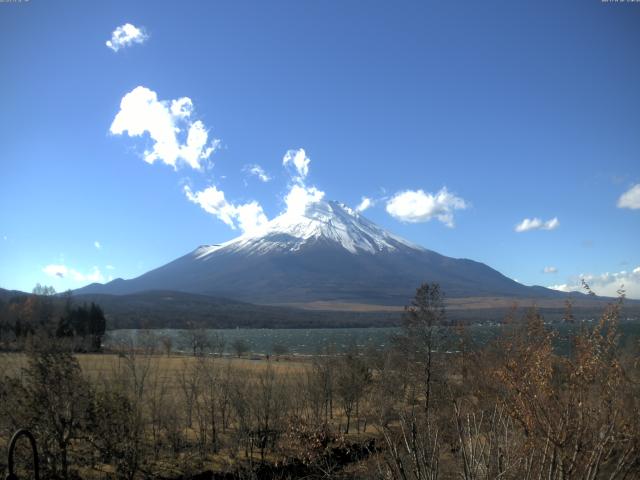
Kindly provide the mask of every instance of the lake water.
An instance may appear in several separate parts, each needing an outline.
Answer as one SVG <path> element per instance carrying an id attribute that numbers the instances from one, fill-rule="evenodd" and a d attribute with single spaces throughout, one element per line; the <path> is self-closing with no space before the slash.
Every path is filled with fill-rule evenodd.
<path id="1" fill-rule="evenodd" d="M 320 353 L 325 348 L 331 346 L 335 351 L 340 352 L 346 351 L 350 346 L 366 347 L 372 345 L 378 348 L 383 348 L 389 344 L 390 337 L 400 331 L 398 328 L 340 328 L 336 329 L 219 329 L 205 330 L 211 338 L 224 338 L 224 352 L 232 353 L 232 344 L 236 339 L 241 339 L 248 343 L 251 352 L 258 354 L 272 354 L 274 345 L 281 345 L 286 347 L 290 354 L 309 355 Z M 160 337 L 169 336 L 172 340 L 173 351 L 189 351 L 189 332 L 184 330 L 114 330 L 108 332 L 104 342 L 106 348 L 116 348 L 120 346 L 149 344 L 155 341 L 159 344 Z"/>
<path id="2" fill-rule="evenodd" d="M 373 347 L 382 349 L 390 344 L 393 335 L 401 332 L 401 328 L 347 328 L 325 329 L 218 329 L 206 330 L 209 338 L 224 338 L 224 352 L 233 353 L 232 343 L 239 338 L 248 343 L 251 354 L 272 354 L 274 345 L 284 345 L 290 354 L 309 355 L 321 353 L 328 348 L 336 352 L 343 352 L 355 345 L 360 348 Z M 105 346 L 110 349 L 121 347 L 155 344 L 160 346 L 160 339 L 164 336 L 171 337 L 172 351 L 189 353 L 189 331 L 171 329 L 173 330 L 115 330 L 107 332 L 105 339 Z M 471 325 L 468 329 L 469 334 L 476 344 L 483 345 L 501 333 L 505 327 L 498 325 Z M 637 343 L 640 339 L 640 321 L 622 321 L 619 327 L 621 344 Z M 562 352 L 568 352 L 571 343 L 570 338 L 579 326 L 575 324 L 557 324 L 552 327 L 558 330 L 557 348 Z"/>

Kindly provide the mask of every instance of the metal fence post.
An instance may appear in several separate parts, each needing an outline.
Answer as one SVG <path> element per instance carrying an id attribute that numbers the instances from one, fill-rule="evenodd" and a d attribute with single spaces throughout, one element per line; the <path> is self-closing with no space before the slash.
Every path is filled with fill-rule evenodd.
<path id="1" fill-rule="evenodd" d="M 32 449 L 33 456 L 34 480 L 39 480 L 39 462 L 35 438 L 31 432 L 25 429 L 20 429 L 14 433 L 9 444 L 8 457 L 8 468 L 9 472 L 5 480 L 19 480 L 14 470 L 14 457 L 16 444 L 19 437 L 24 436 L 28 439 Z"/>

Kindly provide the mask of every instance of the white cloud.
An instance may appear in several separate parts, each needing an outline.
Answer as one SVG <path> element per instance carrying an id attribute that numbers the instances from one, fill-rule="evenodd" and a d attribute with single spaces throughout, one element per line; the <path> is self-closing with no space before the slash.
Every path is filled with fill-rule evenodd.
<path id="1" fill-rule="evenodd" d="M 543 268 L 543 273 L 549 274 L 550 273 L 557 273 L 558 271 L 558 269 L 554 266 L 547 266 Z"/>
<path id="2" fill-rule="evenodd" d="M 292 215 L 304 215 L 307 207 L 312 204 L 321 201 L 326 194 L 315 187 L 307 187 L 303 185 L 293 185 L 285 197 L 286 213 Z"/>
<path id="3" fill-rule="evenodd" d="M 619 208 L 640 209 L 640 184 L 636 184 L 627 191 L 620 196 L 617 203 L 617 207 Z"/>
<path id="4" fill-rule="evenodd" d="M 116 52 L 120 49 L 135 44 L 142 44 L 149 38 L 144 29 L 144 27 L 137 27 L 129 23 L 117 27 L 112 33 L 111 39 L 105 42 L 106 46 Z"/>
<path id="5" fill-rule="evenodd" d="M 640 299 L 640 265 L 631 271 L 623 270 L 619 272 L 596 274 L 582 274 L 576 277 L 569 279 L 567 283 L 548 286 L 549 288 L 565 292 L 576 291 L 584 292 L 581 281 L 583 279 L 597 295 L 603 296 L 614 297 L 618 296 L 617 291 L 622 287 L 625 291 L 627 297 L 635 299 Z"/>
<path id="6" fill-rule="evenodd" d="M 224 193 L 216 188 L 215 186 L 207 187 L 205 190 L 194 193 L 188 185 L 184 187 L 184 191 L 187 197 L 190 201 L 199 205 L 207 212 L 217 217 L 232 228 L 236 228 L 233 219 L 233 207 L 226 201 Z"/>
<path id="7" fill-rule="evenodd" d="M 63 278 L 67 275 L 69 270 L 65 265 L 55 264 L 50 264 L 43 268 L 43 272 L 52 277 L 56 277 Z"/>
<path id="8" fill-rule="evenodd" d="M 93 268 L 93 272 L 89 274 L 84 275 L 82 281 L 86 281 L 97 282 L 103 283 L 105 281 L 104 277 L 98 268 L 98 267 L 94 266 Z"/>
<path id="9" fill-rule="evenodd" d="M 536 217 L 531 219 L 527 218 L 523 219 L 519 224 L 515 226 L 515 231 L 520 233 L 531 230 L 553 230 L 559 227 L 560 223 L 557 217 L 555 217 L 547 221 L 543 221 Z"/>
<path id="10" fill-rule="evenodd" d="M 283 158 L 283 166 L 293 165 L 297 173 L 297 178 L 295 179 L 301 182 L 305 180 L 308 174 L 309 170 L 310 159 L 303 148 L 296 150 L 288 150 L 285 154 Z"/>
<path id="11" fill-rule="evenodd" d="M 324 197 L 325 193 L 314 186 L 307 186 L 305 181 L 309 171 L 311 160 L 307 155 L 304 149 L 302 148 L 296 150 L 288 150 L 283 157 L 283 166 L 288 167 L 293 167 L 294 172 L 292 176 L 293 183 L 289 185 L 289 189 L 284 199 L 286 207 L 285 214 L 298 216 L 304 214 L 308 206 L 314 203 L 321 201 Z"/>
<path id="12" fill-rule="evenodd" d="M 189 186 L 185 186 L 184 189 L 185 194 L 190 201 L 199 205 L 202 209 L 218 218 L 233 229 L 240 228 L 244 233 L 251 232 L 268 222 L 268 219 L 264 213 L 262 207 L 258 202 L 254 201 L 245 204 L 235 205 L 227 201 L 223 191 L 219 190 L 213 185 L 201 191 L 193 192 Z"/>
<path id="13" fill-rule="evenodd" d="M 409 190 L 397 193 L 386 203 L 386 209 L 389 214 L 398 220 L 411 223 L 425 222 L 430 220 L 436 218 L 449 227 L 454 227 L 453 211 L 465 209 L 469 206 L 463 199 L 448 192 L 447 188 L 443 187 L 437 194 L 426 193 L 422 190 L 413 191 Z"/>
<path id="14" fill-rule="evenodd" d="M 245 233 L 250 233 L 260 228 L 260 227 L 268 222 L 268 218 L 264 213 L 262 206 L 256 201 L 251 202 L 235 206 L 235 217 L 241 230 Z"/>
<path id="15" fill-rule="evenodd" d="M 115 270 L 115 267 L 113 265 L 107 264 L 105 268 L 108 270 Z"/>
<path id="16" fill-rule="evenodd" d="M 555 218 L 549 220 L 545 222 L 542 228 L 545 230 L 553 230 L 559 227 L 560 223 L 557 217 L 553 217 Z"/>
<path id="17" fill-rule="evenodd" d="M 95 242 L 94 240 L 94 247 L 99 250 L 103 247 L 102 246 L 100 242 L 96 240 Z"/>
<path id="18" fill-rule="evenodd" d="M 372 206 L 373 206 L 374 202 L 370 198 L 366 197 L 363 196 L 360 203 L 359 204 L 356 208 L 355 210 L 360 213 L 366 210 Z"/>
<path id="19" fill-rule="evenodd" d="M 138 86 L 122 98 L 119 111 L 116 115 L 110 127 L 110 132 L 115 135 L 121 135 L 126 132 L 130 137 L 141 136 L 147 132 L 153 141 L 153 148 L 145 151 L 143 157 L 145 161 L 151 164 L 158 160 L 177 169 L 178 163 L 182 162 L 199 171 L 203 164 L 220 145 L 220 140 L 214 138 L 209 143 L 209 134 L 203 123 L 198 120 L 192 122 L 193 102 L 187 97 L 183 97 L 176 100 L 167 101 L 158 99 L 156 92 L 142 86 Z"/>
<path id="20" fill-rule="evenodd" d="M 56 277 L 62 279 L 70 279 L 75 282 L 103 282 L 105 281 L 104 277 L 97 266 L 94 266 L 92 272 L 84 274 L 63 264 L 49 264 L 42 269 L 44 273 L 52 277 Z"/>
<path id="21" fill-rule="evenodd" d="M 245 171 L 259 178 L 260 181 L 264 182 L 268 182 L 272 179 L 265 171 L 262 167 L 256 164 L 248 165 L 245 167 Z"/>

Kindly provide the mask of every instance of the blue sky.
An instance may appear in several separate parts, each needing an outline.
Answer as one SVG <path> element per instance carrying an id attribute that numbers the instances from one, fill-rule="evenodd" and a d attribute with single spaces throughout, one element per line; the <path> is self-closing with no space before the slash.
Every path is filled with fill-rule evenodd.
<path id="1" fill-rule="evenodd" d="M 205 244 L 230 240 L 250 224 L 284 212 L 294 179 L 282 158 L 308 163 L 303 187 L 355 207 L 366 197 L 373 201 L 363 215 L 395 233 L 442 254 L 479 260 L 526 284 L 575 286 L 586 275 L 598 293 L 610 294 L 623 282 L 632 297 L 640 298 L 640 139 L 640 4 L 592 1 L 538 2 L 331 1 L 89 2 L 35 0 L 0 4 L 0 287 L 30 291 L 37 281 L 64 291 L 97 280 L 134 277 Z M 250 172 L 261 166 L 269 182 Z"/>

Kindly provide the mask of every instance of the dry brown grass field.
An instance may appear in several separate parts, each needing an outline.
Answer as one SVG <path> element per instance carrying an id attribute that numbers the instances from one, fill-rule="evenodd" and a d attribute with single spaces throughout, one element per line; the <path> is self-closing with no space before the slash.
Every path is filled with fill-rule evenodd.
<path id="1" fill-rule="evenodd" d="M 292 356 L 249 358 L 158 354 L 153 351 L 132 351 L 95 354 L 74 354 L 82 376 L 96 396 L 117 392 L 135 412 L 115 421 L 139 423 L 137 446 L 145 455 L 145 468 L 157 475 L 170 477 L 199 470 L 229 471 L 260 462 L 276 464 L 288 457 L 296 458 L 304 455 L 306 445 L 287 438 L 293 416 L 297 418 L 294 427 L 304 425 L 308 419 L 309 383 L 313 381 L 313 362 L 310 358 L 298 359 Z M 359 417 L 357 430 L 352 419 L 349 434 L 342 433 L 345 415 L 336 399 L 325 416 L 340 434 L 341 441 L 357 442 L 373 432 L 373 426 L 364 424 Z M 26 353 L 0 353 L 0 378 L 12 378 L 25 383 L 32 356 Z M 109 462 L 92 462 L 90 466 L 81 464 L 76 472 L 84 478 L 120 477 L 124 474 Z M 260 445 L 260 430 L 270 434 L 277 430 L 279 447 L 274 449 L 272 443 Z M 3 428 L 0 437 L 0 449 L 5 448 L 12 429 Z M 116 425 L 113 440 L 119 442 L 120 426 Z M 77 442 L 71 450 L 83 451 L 82 442 Z M 17 397 L 9 403 L 21 403 Z M 80 459 L 87 454 L 77 453 Z M 55 389 L 60 385 L 48 385 Z"/>
<path id="2" fill-rule="evenodd" d="M 264 356 L 259 359 L 252 359 L 227 356 L 223 357 L 210 357 L 212 362 L 221 367 L 230 366 L 241 372 L 261 372 L 271 367 L 278 375 L 300 374 L 308 370 L 310 365 L 309 359 L 286 356 L 267 360 Z M 75 354 L 84 374 L 89 378 L 93 379 L 108 375 L 122 367 L 123 355 L 113 352 L 100 353 Z M 198 357 L 176 354 L 166 355 L 153 353 L 153 354 L 139 354 L 134 357 L 139 365 L 144 364 L 168 377 L 173 377 L 180 371 L 194 365 Z M 0 373 L 11 375 L 17 373 L 28 364 L 28 355 L 20 352 L 1 352 L 0 357 Z"/>

